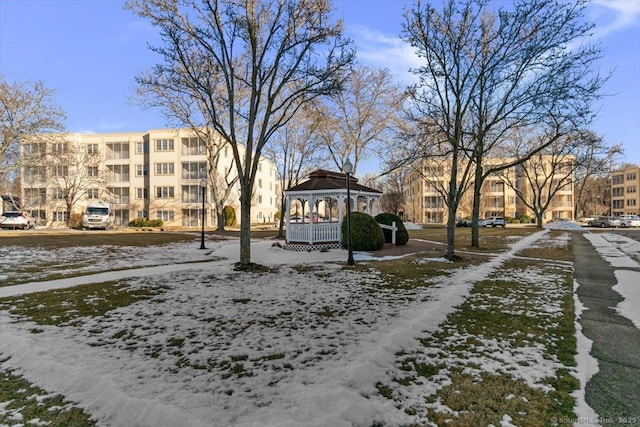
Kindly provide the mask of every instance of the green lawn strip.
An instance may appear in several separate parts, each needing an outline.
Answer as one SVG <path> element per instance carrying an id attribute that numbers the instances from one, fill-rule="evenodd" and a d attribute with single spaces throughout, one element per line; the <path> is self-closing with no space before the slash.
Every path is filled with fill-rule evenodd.
<path id="1" fill-rule="evenodd" d="M 27 318 L 39 325 L 72 326 L 77 319 L 84 317 L 92 317 L 101 316 L 111 310 L 121 307 L 125 307 L 144 299 L 148 299 L 163 292 L 167 288 L 157 287 L 135 287 L 128 285 L 126 281 L 114 281 L 76 286 L 69 288 L 28 294 L 0 299 L 0 310 L 6 310 L 13 315 Z M 39 332 L 36 328 L 33 332 Z"/>
<path id="2" fill-rule="evenodd" d="M 428 257 L 423 254 L 419 254 L 409 255 L 398 259 L 378 261 L 371 260 L 357 263 L 355 268 L 360 271 L 369 273 L 373 271 L 381 275 L 382 279 L 381 288 L 391 289 L 406 290 L 421 287 L 432 286 L 438 277 L 450 275 L 455 269 L 479 264 L 483 260 L 479 259 L 463 259 L 459 261 L 452 262 L 438 258 L 434 258 Z"/>
<path id="3" fill-rule="evenodd" d="M 569 394 L 579 386 L 572 374 L 576 345 L 575 337 L 572 271 L 566 267 L 549 265 L 535 261 L 515 260 L 506 264 L 490 278 L 475 284 L 469 297 L 455 312 L 451 313 L 438 330 L 423 337 L 419 349 L 414 352 L 397 354 L 397 372 L 393 384 L 377 384 L 379 394 L 393 400 L 410 415 L 420 414 L 437 425 L 458 426 L 501 424 L 506 413 L 515 425 L 550 425 L 550 419 L 573 419 L 574 398 Z M 536 370 L 527 356 L 532 352 L 541 352 L 541 357 L 556 367 L 554 373 L 532 385 L 519 378 L 518 372 L 523 369 Z M 405 404 L 408 396 L 430 388 L 438 391 L 427 396 L 424 403 L 413 406 Z M 492 366 L 491 372 L 484 372 L 483 366 Z"/>
<path id="4" fill-rule="evenodd" d="M 524 257 L 571 262 L 573 261 L 573 255 L 570 237 L 566 231 L 555 230 L 551 230 L 543 237 L 537 241 L 530 247 L 519 252 L 517 255 Z"/>
<path id="5" fill-rule="evenodd" d="M 80 409 L 75 407 L 73 403 L 66 401 L 60 394 L 51 394 L 31 384 L 20 376 L 13 373 L 13 370 L 0 370 L 0 425 L 46 425 L 50 427 L 88 427 L 95 426 L 96 422 Z"/>

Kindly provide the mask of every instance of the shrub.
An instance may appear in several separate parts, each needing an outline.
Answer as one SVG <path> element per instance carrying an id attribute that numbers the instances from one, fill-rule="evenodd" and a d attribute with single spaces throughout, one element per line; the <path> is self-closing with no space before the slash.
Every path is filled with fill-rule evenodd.
<path id="1" fill-rule="evenodd" d="M 134 218 L 136 219 L 130 221 L 128 225 L 131 227 L 162 227 L 163 225 L 163 221 L 159 219 L 149 220 L 151 219 L 143 218 Z"/>
<path id="2" fill-rule="evenodd" d="M 235 226 L 237 223 L 236 213 L 234 208 L 228 205 L 223 208 L 223 212 L 224 224 L 226 226 Z"/>
<path id="3" fill-rule="evenodd" d="M 518 217 L 520 223 L 530 223 L 532 222 L 532 218 L 527 215 L 522 215 Z"/>
<path id="4" fill-rule="evenodd" d="M 351 212 L 350 216 L 352 236 L 353 250 L 368 251 L 382 249 L 384 245 L 384 235 L 380 227 L 373 217 L 363 212 Z M 347 220 L 345 216 L 341 225 L 342 237 L 342 242 L 343 247 L 348 247 L 348 239 Z"/>
<path id="5" fill-rule="evenodd" d="M 398 229 L 396 232 L 396 246 L 404 245 L 409 241 L 409 236 L 407 231 L 403 223 L 397 215 L 390 213 L 382 213 L 375 216 L 375 221 L 380 224 L 383 224 L 391 226 L 394 221 Z M 392 230 L 386 229 L 382 229 L 386 243 L 392 243 Z"/>

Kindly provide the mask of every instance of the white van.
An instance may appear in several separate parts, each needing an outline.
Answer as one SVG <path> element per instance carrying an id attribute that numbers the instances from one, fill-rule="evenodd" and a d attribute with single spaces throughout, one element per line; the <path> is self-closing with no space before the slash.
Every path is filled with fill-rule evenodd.
<path id="1" fill-rule="evenodd" d="M 94 203 L 89 203 L 82 217 L 82 227 L 85 229 L 103 229 L 105 230 L 113 227 L 115 218 L 111 204 L 103 202 L 92 202 Z"/>

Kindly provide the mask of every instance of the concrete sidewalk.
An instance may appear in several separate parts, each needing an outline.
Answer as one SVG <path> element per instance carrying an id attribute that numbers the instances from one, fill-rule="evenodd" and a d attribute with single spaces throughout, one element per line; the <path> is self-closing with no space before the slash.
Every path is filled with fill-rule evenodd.
<path id="1" fill-rule="evenodd" d="M 616 306 L 623 300 L 619 293 L 611 289 L 617 282 L 614 271 L 626 269 L 640 271 L 636 268 L 613 268 L 597 251 L 583 233 L 573 233 L 574 277 L 579 285 L 577 292 L 579 299 L 587 309 L 583 312 L 580 322 L 585 336 L 593 342 L 591 355 L 598 360 L 599 372 L 587 383 L 585 400 L 600 417 L 600 424 L 604 426 L 640 425 L 640 330 L 634 326 L 630 320 L 618 314 Z"/>

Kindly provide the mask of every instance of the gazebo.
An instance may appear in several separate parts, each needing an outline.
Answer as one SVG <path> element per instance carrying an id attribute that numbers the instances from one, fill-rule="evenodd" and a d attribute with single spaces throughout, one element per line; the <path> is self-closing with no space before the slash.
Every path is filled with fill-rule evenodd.
<path id="1" fill-rule="evenodd" d="M 341 244 L 341 224 L 347 210 L 347 188 L 346 174 L 324 170 L 316 170 L 309 175 L 308 180 L 285 191 L 286 215 L 285 219 L 286 229 L 286 248 L 293 250 L 316 250 L 324 247 L 339 248 Z M 383 192 L 358 184 L 356 178 L 350 176 L 350 185 L 351 207 L 352 211 L 359 211 L 374 216 L 380 213 L 380 200 Z"/>

